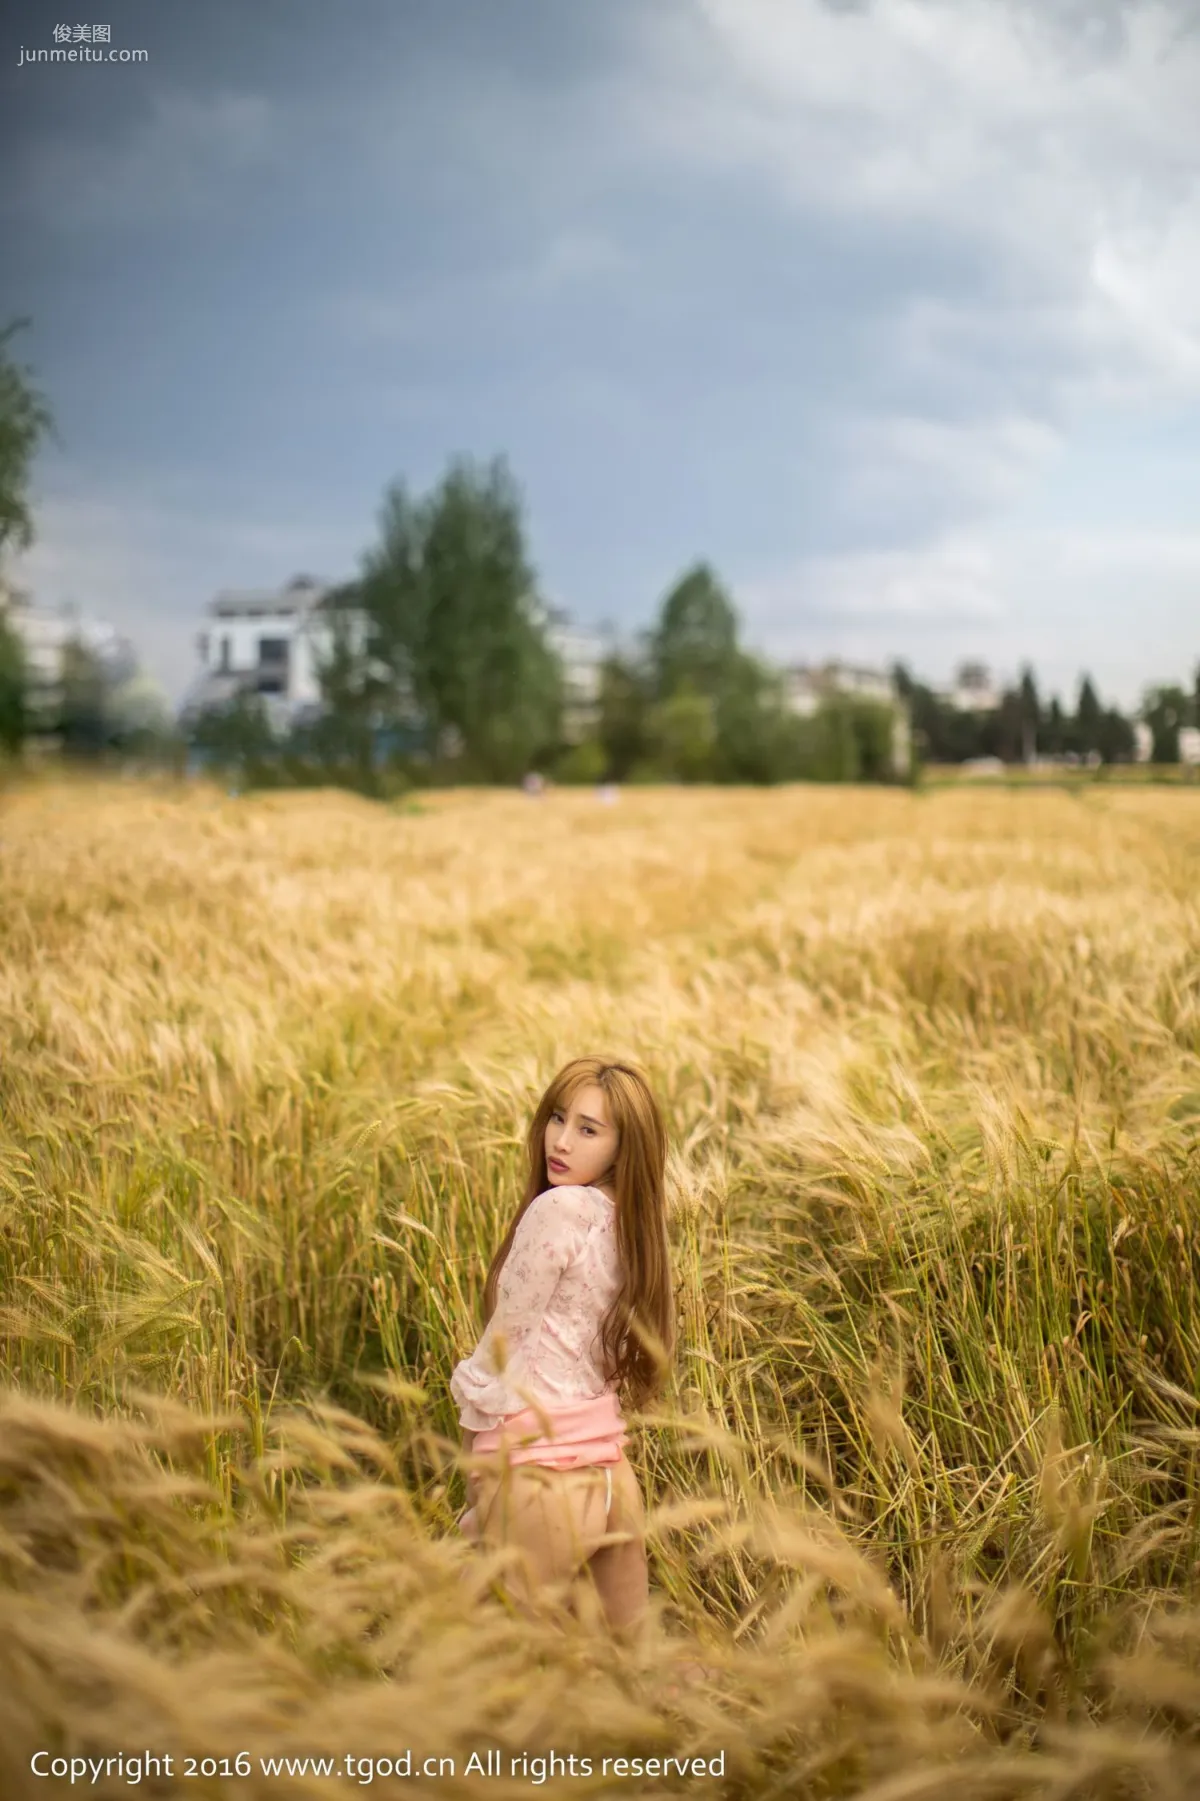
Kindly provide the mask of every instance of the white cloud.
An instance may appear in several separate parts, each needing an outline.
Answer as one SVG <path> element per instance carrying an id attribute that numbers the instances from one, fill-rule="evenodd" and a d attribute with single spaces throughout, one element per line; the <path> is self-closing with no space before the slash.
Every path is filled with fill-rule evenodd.
<path id="1" fill-rule="evenodd" d="M 1175 529 L 1128 529 L 1115 525 L 1013 534 L 996 546 L 997 582 L 1005 596 L 1023 651 L 1046 680 L 1070 692 L 1081 668 L 1089 668 L 1104 695 L 1129 709 L 1139 704 L 1145 685 L 1162 682 L 1190 683 L 1200 650 L 1200 624 L 1194 599 L 1200 588 L 1200 531 Z"/>
<path id="2" fill-rule="evenodd" d="M 1144 363 L 1155 370 L 1167 384 L 1200 392 L 1200 216 L 1175 218 L 1150 244 L 1126 247 L 1106 236 L 1097 243 L 1092 260 L 1092 282 Z M 1200 204 L 1200 180 L 1195 197 Z"/>
<path id="3" fill-rule="evenodd" d="M 1195 596 L 1200 590 L 1200 531 L 1098 529 L 1007 532 L 980 530 L 906 552 L 853 552 L 840 557 L 801 559 L 790 569 L 736 585 L 750 639 L 778 660 L 804 660 L 833 655 L 879 664 L 903 655 L 928 679 L 947 680 L 963 657 L 984 658 L 1001 680 L 1012 681 L 1025 661 L 1032 664 L 1043 689 L 1073 700 L 1081 673 L 1090 672 L 1107 704 L 1136 709 L 1146 686 L 1158 682 L 1189 682 L 1200 653 Z"/>
<path id="4" fill-rule="evenodd" d="M 746 172 L 797 211 L 847 215 L 899 230 L 906 225 L 941 229 L 952 243 L 974 246 L 994 258 L 994 274 L 1010 293 L 1009 344 L 1019 346 L 1025 335 L 1018 309 L 1049 310 L 1104 359 L 1127 362 L 1143 384 L 1200 389 L 1200 105 L 1200 36 L 1180 32 L 1180 10 L 1154 0 L 1121 14 L 1122 31 L 1088 33 L 1049 6 L 1026 10 L 994 0 L 881 0 L 858 12 L 833 11 L 818 0 L 682 0 L 676 7 L 646 12 L 639 27 L 640 83 L 631 91 L 627 123 L 654 153 L 695 169 Z"/>
<path id="5" fill-rule="evenodd" d="M 755 631 L 778 632 L 791 617 L 803 632 L 812 624 L 869 623 L 885 630 L 910 621 L 938 626 L 1002 617 L 1004 608 L 996 589 L 992 552 L 980 542 L 950 538 L 924 548 L 904 550 L 864 550 L 802 559 L 792 569 L 763 580 L 740 584 L 737 591 Z"/>
<path id="6" fill-rule="evenodd" d="M 1191 581 L 1200 593 L 1200 532 L 1131 530 L 1118 529 L 1093 531 L 1063 530 L 1046 535 L 1040 540 L 1048 557 L 1066 572 L 1093 575 L 1099 571 L 1114 573 L 1123 581 L 1134 575 L 1154 578 L 1180 576 Z M 1200 641 L 1200 615 L 1193 609 L 1197 635 Z"/>
<path id="7" fill-rule="evenodd" d="M 1013 498 L 1062 445 L 1061 435 L 1039 420 L 1017 415 L 956 421 L 884 413 L 849 417 L 835 424 L 832 435 L 835 448 L 846 460 L 844 488 L 848 505 L 873 508 L 905 501 L 935 485 L 942 505 L 973 511 L 1000 505 Z"/>

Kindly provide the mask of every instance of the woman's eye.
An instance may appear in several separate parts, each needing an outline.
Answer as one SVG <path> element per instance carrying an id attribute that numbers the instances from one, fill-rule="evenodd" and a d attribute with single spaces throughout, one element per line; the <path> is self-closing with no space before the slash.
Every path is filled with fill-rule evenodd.
<path id="1" fill-rule="evenodd" d="M 550 1116 L 551 1121 L 557 1120 L 564 1117 L 560 1110 L 554 1110 Z M 581 1129 L 587 1132 L 588 1135 L 595 1135 L 596 1128 L 590 1126 L 586 1126 Z"/>

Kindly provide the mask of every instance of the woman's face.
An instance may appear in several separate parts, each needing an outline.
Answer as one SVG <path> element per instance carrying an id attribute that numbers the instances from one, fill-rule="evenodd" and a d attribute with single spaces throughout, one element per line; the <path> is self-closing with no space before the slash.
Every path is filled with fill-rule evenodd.
<path id="1" fill-rule="evenodd" d="M 544 1146 L 550 1185 L 602 1185 L 602 1178 L 611 1174 L 618 1146 L 618 1133 L 611 1123 L 606 1096 L 598 1084 L 592 1084 L 579 1089 L 571 1100 L 552 1112 L 546 1126 Z"/>

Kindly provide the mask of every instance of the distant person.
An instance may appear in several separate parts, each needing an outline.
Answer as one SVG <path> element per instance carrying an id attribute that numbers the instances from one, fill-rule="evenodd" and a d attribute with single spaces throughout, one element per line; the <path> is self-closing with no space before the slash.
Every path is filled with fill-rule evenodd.
<path id="1" fill-rule="evenodd" d="M 545 785 L 543 777 L 538 772 L 530 772 L 524 777 L 522 786 L 526 794 L 532 797 L 540 796 L 543 792 Z"/>
<path id="2" fill-rule="evenodd" d="M 599 785 L 597 792 L 598 798 L 603 804 L 614 804 L 618 798 L 618 788 L 616 784 L 607 782 Z"/>
<path id="3" fill-rule="evenodd" d="M 591 1575 L 610 1629 L 623 1636 L 643 1619 L 648 1603 L 644 1505 L 636 1476 L 625 1456 L 621 1393 L 638 1408 L 661 1388 L 675 1351 L 674 1306 L 664 1189 L 667 1138 L 660 1111 L 644 1075 L 634 1066 L 583 1056 L 563 1067 L 539 1102 L 527 1135 L 530 1169 L 523 1200 L 489 1268 L 484 1294 L 485 1329 L 472 1355 L 456 1364 L 449 1387 L 459 1407 L 465 1450 L 487 1461 L 468 1478 L 469 1508 L 459 1522 L 465 1537 L 490 1548 L 517 1546 L 523 1555 L 515 1587 L 520 1600 L 549 1585 L 572 1591 Z"/>

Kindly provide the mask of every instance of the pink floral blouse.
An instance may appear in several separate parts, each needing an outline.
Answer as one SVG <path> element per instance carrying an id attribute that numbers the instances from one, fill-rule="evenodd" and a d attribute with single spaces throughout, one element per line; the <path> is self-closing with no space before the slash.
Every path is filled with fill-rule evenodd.
<path id="1" fill-rule="evenodd" d="M 615 1227 L 616 1207 L 598 1188 L 565 1185 L 546 1189 L 532 1201 L 518 1227 L 497 1284 L 496 1307 L 472 1355 L 456 1364 L 449 1387 L 460 1408 L 460 1426 L 472 1432 L 486 1431 L 537 1401 L 550 1405 L 593 1398 L 613 1388 L 602 1367 L 599 1328 L 620 1287 L 620 1266 Z"/>

